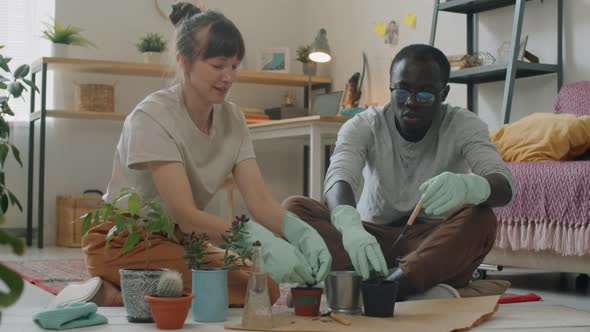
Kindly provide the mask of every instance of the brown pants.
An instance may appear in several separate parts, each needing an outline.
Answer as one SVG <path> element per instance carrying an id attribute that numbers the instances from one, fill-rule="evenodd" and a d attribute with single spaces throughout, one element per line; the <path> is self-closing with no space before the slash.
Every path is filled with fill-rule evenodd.
<path id="1" fill-rule="evenodd" d="M 118 237 L 112 239 L 108 248 L 105 247 L 106 236 L 113 224 L 107 223 L 92 228 L 82 240 L 82 246 L 88 271 L 91 276 L 97 276 L 120 287 L 120 280 L 119 269 L 138 268 L 146 268 L 149 260 L 149 268 L 166 268 L 178 271 L 182 274 L 185 291 L 190 292 L 192 288 L 192 271 L 186 267 L 186 262 L 183 258 L 184 248 L 180 244 L 168 239 L 164 235 L 154 234 L 150 244 L 149 257 L 145 247 L 145 242 L 141 242 L 133 249 L 126 253 L 121 252 L 127 236 L 126 231 Z M 228 272 L 229 306 L 240 306 L 244 304 L 247 287 L 249 267 L 243 266 L 236 270 L 232 270 Z M 224 251 L 210 244 L 208 251 L 214 253 L 206 256 L 211 263 L 203 267 L 218 267 L 222 265 Z M 268 283 L 272 304 L 279 298 L 279 288 L 275 282 L 268 278 Z M 182 232 L 176 227 L 175 234 L 180 243 L 183 238 Z"/>
<path id="2" fill-rule="evenodd" d="M 497 223 L 495 215 L 490 208 L 471 205 L 466 205 L 452 211 L 441 224 L 415 224 L 411 226 L 405 236 L 392 251 L 391 247 L 403 228 L 363 222 L 364 228 L 377 239 L 390 269 L 399 266 L 407 276 L 410 282 L 419 293 L 439 283 L 445 283 L 457 288 L 466 287 L 472 274 L 492 248 L 495 240 Z M 306 197 L 294 196 L 286 199 L 283 203 L 284 207 L 298 216 L 317 230 L 324 240 L 333 258 L 332 270 L 353 270 L 350 258 L 344 248 L 339 231 L 331 224 L 329 212 L 325 204 Z"/>

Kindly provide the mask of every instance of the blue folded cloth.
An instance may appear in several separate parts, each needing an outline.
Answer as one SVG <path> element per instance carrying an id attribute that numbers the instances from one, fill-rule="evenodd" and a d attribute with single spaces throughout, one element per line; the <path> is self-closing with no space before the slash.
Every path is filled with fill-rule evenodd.
<path id="1" fill-rule="evenodd" d="M 95 303 L 89 302 L 75 302 L 67 305 L 44 309 L 33 312 L 33 321 L 43 328 L 53 330 L 63 330 L 96 325 L 107 324 L 109 320 L 104 316 L 97 313 L 97 307 Z"/>

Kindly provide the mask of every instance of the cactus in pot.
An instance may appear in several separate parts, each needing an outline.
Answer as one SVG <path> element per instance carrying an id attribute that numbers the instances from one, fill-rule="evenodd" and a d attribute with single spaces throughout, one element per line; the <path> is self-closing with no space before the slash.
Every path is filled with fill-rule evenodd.
<path id="1" fill-rule="evenodd" d="M 158 328 L 163 330 L 178 329 L 182 328 L 187 317 L 191 302 L 194 295 L 190 293 L 183 292 L 183 285 L 182 276 L 178 271 L 168 270 L 161 274 L 158 282 L 156 294 L 146 295 L 145 298 L 148 301 L 152 315 Z"/>
<path id="2" fill-rule="evenodd" d="M 160 277 L 157 287 L 157 293 L 158 297 L 165 298 L 177 298 L 183 296 L 183 287 L 182 276 L 179 272 L 170 270 L 171 271 L 165 271 Z"/>

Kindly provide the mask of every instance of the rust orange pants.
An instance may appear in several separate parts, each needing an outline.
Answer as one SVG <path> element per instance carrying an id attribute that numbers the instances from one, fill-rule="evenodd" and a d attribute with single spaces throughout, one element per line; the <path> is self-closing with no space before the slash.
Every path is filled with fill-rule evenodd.
<path id="1" fill-rule="evenodd" d="M 183 258 L 184 250 L 182 245 L 171 240 L 160 234 L 153 234 L 150 251 L 146 251 L 146 242 L 142 241 L 133 250 L 123 254 L 122 249 L 127 237 L 126 230 L 117 237 L 113 237 L 108 248 L 105 246 L 107 234 L 114 224 L 108 223 L 98 225 L 90 229 L 88 233 L 82 238 L 82 246 L 88 271 L 91 276 L 97 276 L 120 287 L 119 269 L 138 268 L 164 268 L 175 270 L 182 274 L 184 285 L 184 290 L 190 292 L 192 287 L 192 271 L 186 267 L 186 262 Z M 247 288 L 249 266 L 241 266 L 240 268 L 228 271 L 228 290 L 230 306 L 243 306 Z M 208 251 L 212 253 L 207 256 L 209 263 L 203 267 L 218 267 L 222 265 L 224 250 L 209 244 Z M 268 278 L 268 284 L 272 304 L 279 298 L 279 287 L 272 279 Z M 180 243 L 183 238 L 183 233 L 176 227 L 175 234 Z"/>

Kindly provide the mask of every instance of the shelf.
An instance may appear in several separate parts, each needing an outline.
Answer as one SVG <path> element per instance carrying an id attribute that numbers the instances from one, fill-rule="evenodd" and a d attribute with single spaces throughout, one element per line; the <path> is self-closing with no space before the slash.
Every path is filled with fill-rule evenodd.
<path id="1" fill-rule="evenodd" d="M 484 66 L 467 68 L 459 70 L 451 71 L 450 80 L 451 83 L 461 83 L 465 84 L 469 83 L 474 84 L 502 81 L 506 80 L 507 64 L 496 64 L 494 65 Z M 520 78 L 557 73 L 559 65 L 529 63 L 525 62 L 516 62 L 516 78 Z"/>
<path id="2" fill-rule="evenodd" d="M 106 120 L 114 120 L 121 121 L 126 118 L 127 114 L 119 112 L 83 112 L 77 111 L 55 110 L 46 110 L 46 118 L 54 118 L 77 119 Z M 30 115 L 29 121 L 35 121 L 41 118 L 41 111 L 36 111 Z"/>
<path id="3" fill-rule="evenodd" d="M 439 11 L 454 12 L 454 13 L 473 14 L 478 13 L 495 9 L 514 5 L 516 2 L 516 0 L 451 0 L 444 3 L 439 3 Z"/>
<path id="4" fill-rule="evenodd" d="M 326 116 L 315 115 L 311 116 L 308 116 L 277 120 L 269 120 L 258 123 L 248 125 L 249 129 L 264 127 L 281 125 L 296 124 L 306 124 L 306 123 L 322 121 L 324 122 L 343 123 L 350 119 L 350 117 L 342 116 Z"/>
<path id="5" fill-rule="evenodd" d="M 163 78 L 172 77 L 174 74 L 174 69 L 167 65 L 97 60 L 65 58 L 48 57 L 44 57 L 35 61 L 32 65 L 32 73 L 40 72 L 44 63 L 48 65 L 48 70 L 54 70 L 93 73 L 121 75 L 128 75 L 150 77 Z M 277 85 L 303 87 L 307 86 L 308 82 L 308 76 L 304 75 L 255 71 L 238 71 L 237 82 L 242 83 Z M 311 76 L 311 84 L 331 84 L 331 78 L 326 76 Z"/>

